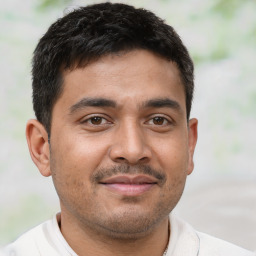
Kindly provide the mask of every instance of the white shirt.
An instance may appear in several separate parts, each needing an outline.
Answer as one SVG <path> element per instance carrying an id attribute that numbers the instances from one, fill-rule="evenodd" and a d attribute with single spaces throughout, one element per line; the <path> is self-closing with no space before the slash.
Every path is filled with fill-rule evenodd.
<path id="1" fill-rule="evenodd" d="M 170 218 L 171 234 L 167 251 L 166 256 L 256 256 L 255 254 L 239 247 L 224 241 L 196 231 L 188 224 L 172 214 Z M 56 215 L 53 219 L 45 222 L 25 233 L 14 242 L 0 250 L 0 256 L 78 256 L 67 243 L 60 231 L 58 223 L 60 215 Z"/>

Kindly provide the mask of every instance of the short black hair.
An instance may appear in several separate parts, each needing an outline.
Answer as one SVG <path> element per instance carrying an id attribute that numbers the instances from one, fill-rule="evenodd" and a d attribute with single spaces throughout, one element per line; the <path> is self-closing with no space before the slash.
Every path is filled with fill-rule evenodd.
<path id="1" fill-rule="evenodd" d="M 183 44 L 180 38 L 174 29 L 150 11 L 124 4 L 107 2 L 107 3 L 96 4 L 78 8 L 59 19 L 51 25 L 46 33 L 40 40 L 34 52 L 32 63 L 33 106 L 36 117 L 44 126 L 50 135 L 52 110 L 55 103 L 62 91 L 63 84 L 62 73 L 64 70 L 77 68 L 86 66 L 90 62 L 95 61 L 101 57 L 111 54 L 139 49 L 144 49 L 156 54 L 170 61 L 175 62 L 179 70 L 185 93 L 187 117 L 189 120 L 194 88 L 194 68 L 193 63 L 186 48 Z"/>

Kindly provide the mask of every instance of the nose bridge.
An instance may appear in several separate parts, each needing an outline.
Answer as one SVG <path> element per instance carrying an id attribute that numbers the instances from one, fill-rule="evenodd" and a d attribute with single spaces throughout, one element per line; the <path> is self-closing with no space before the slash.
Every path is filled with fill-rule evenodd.
<path id="1" fill-rule="evenodd" d="M 138 153 L 142 151 L 143 149 L 144 140 L 143 138 L 143 134 L 139 125 L 136 121 L 132 121 L 126 120 L 128 121 L 124 123 L 122 128 L 123 130 L 123 137 L 124 141 L 123 142 L 128 153 L 130 152 L 131 153 L 135 152 Z"/>
<path id="2" fill-rule="evenodd" d="M 125 161 L 131 164 L 135 164 L 139 162 L 144 162 L 150 158 L 151 154 L 148 146 L 147 145 L 146 138 L 143 132 L 142 128 L 138 122 L 132 118 L 128 118 L 122 122 L 119 126 L 115 135 L 111 150 L 111 156 L 114 161 Z"/>

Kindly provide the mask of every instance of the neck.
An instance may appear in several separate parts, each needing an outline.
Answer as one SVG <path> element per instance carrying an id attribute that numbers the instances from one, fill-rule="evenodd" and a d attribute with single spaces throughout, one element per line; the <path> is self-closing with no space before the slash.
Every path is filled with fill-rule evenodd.
<path id="1" fill-rule="evenodd" d="M 151 255 L 158 256 L 162 256 L 168 244 L 169 239 L 168 216 L 160 223 L 152 228 L 153 229 L 144 233 L 146 234 L 135 235 L 128 237 L 124 237 L 123 233 L 121 238 L 114 237 L 98 231 L 88 226 L 82 225 L 80 223 L 72 221 L 69 217 L 62 213 L 61 216 L 61 231 L 64 237 L 72 249 L 80 256 L 111 256 L 115 255 L 122 256 L 130 255 L 137 256 L 146 256 Z"/>

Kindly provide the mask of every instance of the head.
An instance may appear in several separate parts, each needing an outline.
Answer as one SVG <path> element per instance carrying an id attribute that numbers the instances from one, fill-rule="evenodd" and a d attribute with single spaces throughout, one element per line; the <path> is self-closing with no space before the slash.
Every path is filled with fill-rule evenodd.
<path id="1" fill-rule="evenodd" d="M 174 30 L 151 12 L 121 4 L 106 3 L 80 8 L 70 13 L 53 24 L 39 42 L 34 53 L 33 64 L 33 101 L 37 120 L 29 120 L 27 127 L 27 138 L 32 158 L 43 176 L 52 176 L 60 201 L 65 229 L 68 225 L 71 230 L 75 223 L 84 230 L 95 230 L 101 234 L 109 235 L 116 238 L 136 238 L 153 230 L 160 225 L 168 222 L 168 215 L 176 205 L 180 198 L 184 188 L 186 177 L 193 171 L 193 155 L 197 137 L 197 121 L 189 118 L 193 93 L 193 64 L 184 45 Z"/>
<path id="2" fill-rule="evenodd" d="M 135 9 L 134 7 L 122 4 L 103 3 L 79 8 L 53 23 L 39 42 L 34 52 L 32 73 L 33 85 L 33 106 L 37 118 L 45 127 L 50 136 L 51 127 L 52 109 L 63 89 L 63 71 L 84 67 L 89 63 L 95 61 L 104 56 L 139 49 L 147 50 L 169 61 L 176 63 L 183 86 L 186 98 L 186 102 L 187 120 L 189 118 L 193 96 L 194 85 L 193 64 L 186 48 L 183 44 L 180 38 L 173 28 L 152 13 L 144 9 Z"/>

